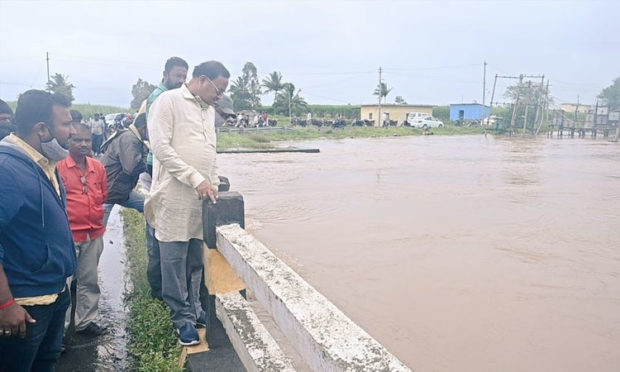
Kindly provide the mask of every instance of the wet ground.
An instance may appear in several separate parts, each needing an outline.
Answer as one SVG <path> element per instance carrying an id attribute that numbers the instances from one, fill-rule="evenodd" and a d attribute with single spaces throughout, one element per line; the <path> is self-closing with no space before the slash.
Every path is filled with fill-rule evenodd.
<path id="1" fill-rule="evenodd" d="M 125 252 L 122 220 L 119 213 L 120 207 L 116 206 L 113 211 L 108 222 L 107 231 L 104 237 L 104 250 L 100 259 L 99 268 L 99 280 L 101 293 L 98 324 L 107 327 L 106 333 L 102 336 L 96 338 L 83 336 L 75 333 L 72 324 L 67 335 L 67 342 L 68 350 L 57 363 L 57 371 L 61 372 L 78 371 L 129 371 L 129 362 L 127 354 L 127 348 L 128 336 L 126 330 L 127 311 L 124 306 L 123 298 L 127 290 L 128 281 L 125 266 Z"/>
<path id="2" fill-rule="evenodd" d="M 620 358 L 620 146 L 605 139 L 512 138 L 481 136 L 438 136 L 296 142 L 295 147 L 320 147 L 320 154 L 219 154 L 219 173 L 230 177 L 231 189 L 242 193 L 246 203 L 246 228 L 405 363 L 417 371 L 619 371 Z"/>

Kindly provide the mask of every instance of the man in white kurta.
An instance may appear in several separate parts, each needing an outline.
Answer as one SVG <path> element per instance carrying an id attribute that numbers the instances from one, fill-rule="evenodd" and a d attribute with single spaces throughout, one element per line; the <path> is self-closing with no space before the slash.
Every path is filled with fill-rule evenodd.
<path id="1" fill-rule="evenodd" d="M 216 162 L 216 139 L 214 123 L 215 113 L 213 105 L 226 89 L 230 74 L 220 62 L 208 61 L 195 67 L 190 82 L 180 88 L 162 93 L 149 110 L 148 129 L 153 155 L 153 179 L 150 193 L 146 200 L 144 210 L 148 223 L 156 230 L 156 237 L 160 242 L 162 281 L 162 297 L 171 309 L 173 323 L 178 330 L 180 344 L 191 345 L 199 343 L 196 325 L 204 322 L 205 314 L 200 304 L 199 295 L 202 272 L 202 202 L 207 198 L 216 203 L 218 180 Z"/>

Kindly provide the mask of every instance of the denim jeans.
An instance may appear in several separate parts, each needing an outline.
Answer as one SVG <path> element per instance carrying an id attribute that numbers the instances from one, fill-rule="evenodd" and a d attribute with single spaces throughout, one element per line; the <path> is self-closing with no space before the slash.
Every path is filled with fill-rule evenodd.
<path id="1" fill-rule="evenodd" d="M 67 287 L 58 297 L 56 301 L 49 305 L 24 306 L 24 308 L 37 323 L 27 323 L 26 337 L 23 339 L 18 336 L 6 337 L 0 337 L 0 371 L 22 372 L 37 371 L 54 371 L 54 366 L 61 353 L 61 349 L 65 316 L 66 311 L 70 304 L 70 292 Z"/>
<path id="2" fill-rule="evenodd" d="M 144 202 L 145 198 L 144 195 L 134 190 L 132 190 L 129 195 L 128 200 L 118 204 L 125 207 L 137 210 L 138 212 L 143 213 L 144 206 Z M 103 203 L 104 211 L 104 226 L 107 226 L 108 219 L 111 212 L 115 204 L 111 204 Z"/>
<path id="3" fill-rule="evenodd" d="M 147 277 L 151 290 L 151 296 L 154 298 L 162 299 L 162 275 L 160 257 L 160 251 L 159 242 L 155 236 L 155 230 L 146 222 L 146 241 L 148 258 L 147 273 Z"/>
<path id="4" fill-rule="evenodd" d="M 180 242 L 159 242 L 161 261 L 162 283 L 162 297 L 171 310 L 171 320 L 176 328 L 180 328 L 189 322 L 195 325 L 197 318 L 202 311 L 200 299 L 200 289 L 203 272 L 202 250 L 203 241 L 198 239 L 191 239 L 190 241 Z"/>

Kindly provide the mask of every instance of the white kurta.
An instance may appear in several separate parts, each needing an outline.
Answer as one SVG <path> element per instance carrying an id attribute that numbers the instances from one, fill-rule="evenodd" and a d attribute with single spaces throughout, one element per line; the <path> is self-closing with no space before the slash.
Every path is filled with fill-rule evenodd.
<path id="1" fill-rule="evenodd" d="M 153 164 L 153 176 L 151 190 L 145 201 L 144 211 L 147 221 L 155 230 L 157 239 L 164 242 L 187 241 L 192 238 L 203 239 L 202 218 L 202 203 L 195 188 L 205 180 L 215 186 L 219 184 L 216 163 L 216 137 L 214 123 L 214 108 L 200 102 L 184 84 L 181 88 L 163 92 L 150 108 L 147 122 L 151 148 L 154 155 Z"/>

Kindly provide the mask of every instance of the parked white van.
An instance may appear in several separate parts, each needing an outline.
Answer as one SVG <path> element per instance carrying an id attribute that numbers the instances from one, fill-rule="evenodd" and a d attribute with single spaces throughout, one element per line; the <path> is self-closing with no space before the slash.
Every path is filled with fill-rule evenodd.
<path id="1" fill-rule="evenodd" d="M 427 113 L 418 112 L 414 112 L 412 113 L 408 113 L 406 119 L 409 124 L 412 124 L 417 120 L 430 115 Z"/>

